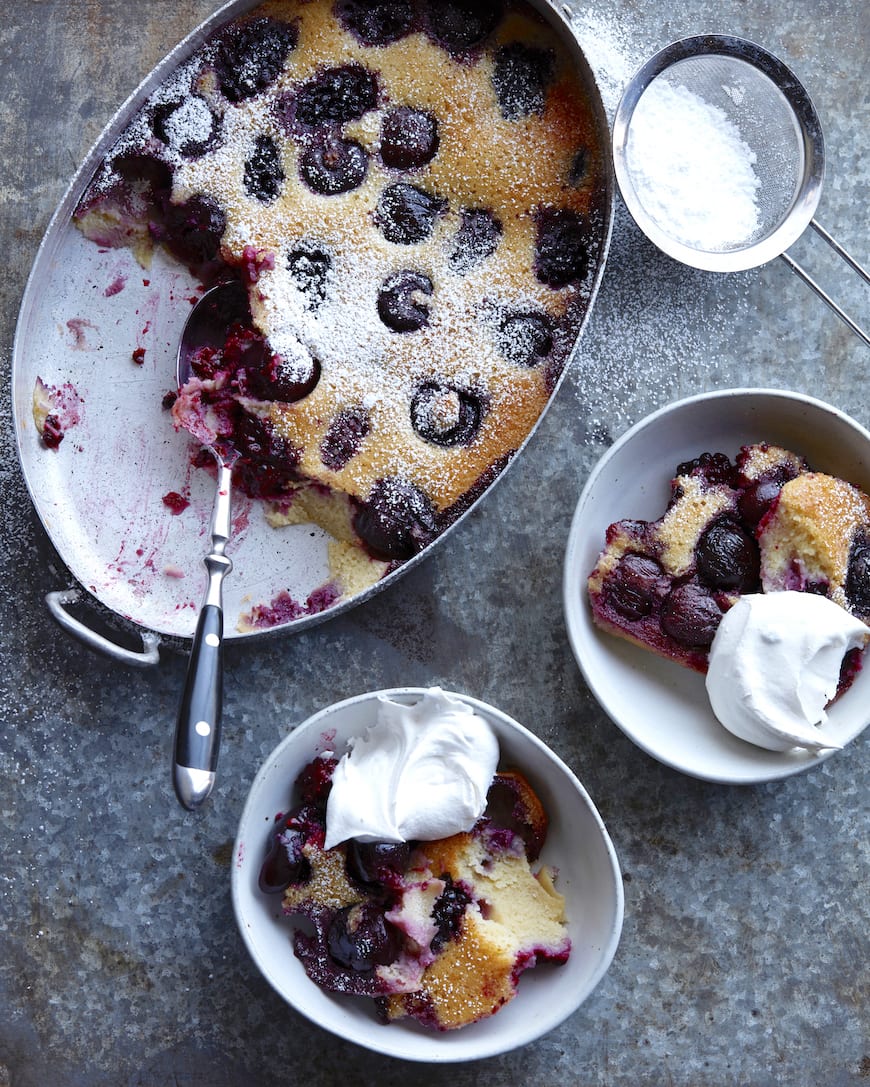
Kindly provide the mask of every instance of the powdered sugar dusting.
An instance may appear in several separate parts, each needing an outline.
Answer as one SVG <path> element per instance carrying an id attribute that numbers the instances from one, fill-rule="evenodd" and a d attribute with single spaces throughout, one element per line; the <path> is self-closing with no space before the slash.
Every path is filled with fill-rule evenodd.
<path id="1" fill-rule="evenodd" d="M 639 99 L 629 124 L 626 157 L 630 178 L 642 208 L 664 232 L 687 246 L 709 252 L 744 246 L 759 228 L 758 194 L 761 184 L 755 172 L 756 156 L 722 109 L 709 103 L 684 86 L 660 77 L 652 82 Z"/>
<path id="2" fill-rule="evenodd" d="M 614 19 L 614 12 L 610 9 L 602 13 L 591 6 L 571 16 L 572 26 L 585 55 L 596 77 L 604 106 L 609 115 L 613 115 L 623 92 L 631 77 L 640 66 L 643 58 L 636 44 L 636 39 L 630 39 L 628 33 Z"/>
<path id="3" fill-rule="evenodd" d="M 722 277 L 702 273 L 667 258 L 646 239 L 618 198 L 607 271 L 569 376 L 593 456 L 646 414 L 652 405 L 662 404 L 716 382 L 735 322 L 750 329 L 761 321 L 752 295 L 758 272 L 734 273 L 727 277 L 727 291 Z M 605 109 L 612 118 L 629 81 L 647 58 L 663 44 L 658 38 L 642 39 L 644 26 L 622 24 L 612 10 L 594 2 L 572 16 L 572 26 L 598 83 Z"/>

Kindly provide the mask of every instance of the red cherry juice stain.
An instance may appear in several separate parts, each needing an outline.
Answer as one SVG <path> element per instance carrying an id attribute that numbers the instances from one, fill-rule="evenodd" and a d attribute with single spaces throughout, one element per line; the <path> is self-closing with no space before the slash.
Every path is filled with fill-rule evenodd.
<path id="1" fill-rule="evenodd" d="M 332 606 L 342 595 L 336 583 L 329 582 L 313 591 L 304 604 L 297 601 L 284 589 L 267 605 L 256 605 L 246 618 L 254 629 L 268 629 L 287 623 L 305 615 L 317 614 Z"/>
<path id="2" fill-rule="evenodd" d="M 108 298 L 117 295 L 125 288 L 127 280 L 125 275 L 118 274 L 104 291 L 104 297 Z"/>
<path id="3" fill-rule="evenodd" d="M 337 733 L 335 728 L 331 728 L 323 731 L 321 734 L 318 746 L 316 749 L 318 753 L 335 751 Z"/>
<path id="4" fill-rule="evenodd" d="M 72 334 L 72 341 L 71 346 L 76 350 L 86 350 L 91 347 L 87 340 L 86 329 L 97 331 L 97 327 L 89 321 L 83 318 L 72 318 L 66 321 L 66 326 Z"/>
<path id="5" fill-rule="evenodd" d="M 250 524 L 251 505 L 244 505 L 235 512 L 232 519 L 233 532 L 236 536 L 240 535 L 247 530 Z"/>

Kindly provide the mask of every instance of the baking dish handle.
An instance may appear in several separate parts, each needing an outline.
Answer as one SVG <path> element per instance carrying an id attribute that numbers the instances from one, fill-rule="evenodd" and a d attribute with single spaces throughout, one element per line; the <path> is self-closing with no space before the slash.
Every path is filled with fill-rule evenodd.
<path id="1" fill-rule="evenodd" d="M 62 628 L 89 647 L 105 654 L 117 661 L 136 667 L 148 667 L 156 665 L 159 661 L 160 636 L 150 631 L 140 631 L 143 647 L 142 652 L 127 649 L 113 642 L 74 617 L 66 610 L 67 606 L 78 602 L 81 598 L 81 593 L 75 588 L 50 592 L 45 597 L 46 604 L 51 615 Z"/>

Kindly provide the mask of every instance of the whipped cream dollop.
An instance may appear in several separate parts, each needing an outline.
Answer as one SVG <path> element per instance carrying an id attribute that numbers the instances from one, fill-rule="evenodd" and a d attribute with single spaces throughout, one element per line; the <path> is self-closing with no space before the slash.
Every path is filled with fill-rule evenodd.
<path id="1" fill-rule="evenodd" d="M 784 591 L 742 596 L 723 617 L 711 646 L 706 686 L 714 714 L 729 732 L 753 744 L 777 752 L 799 747 L 815 751 L 841 747 L 820 729 L 827 723 L 826 707 L 836 694 L 842 661 L 848 651 L 866 644 L 870 629 L 828 598 L 807 592 Z"/>
<path id="2" fill-rule="evenodd" d="M 485 810 L 488 789 L 495 773 L 499 756 L 498 742 L 488 723 L 465 702 L 433 687 L 414 705 L 405 705 L 381 696 L 376 722 L 363 736 L 350 741 L 348 753 L 343 756 L 334 771 L 328 803 L 325 849 L 351 838 L 367 841 L 437 840 L 470 829 Z"/>

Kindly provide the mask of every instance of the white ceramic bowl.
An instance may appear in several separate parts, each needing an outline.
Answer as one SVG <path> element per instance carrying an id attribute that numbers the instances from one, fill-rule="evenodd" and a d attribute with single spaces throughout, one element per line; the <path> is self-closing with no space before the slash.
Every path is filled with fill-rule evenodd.
<path id="1" fill-rule="evenodd" d="M 452 1032 L 436 1032 L 409 1020 L 383 1025 L 376 1020 L 373 1001 L 327 993 L 308 979 L 292 948 L 293 921 L 281 915 L 280 896 L 263 896 L 256 883 L 275 814 L 287 810 L 293 782 L 301 769 L 319 752 L 328 749 L 342 753 L 348 739 L 359 735 L 376 720 L 379 693 L 411 704 L 422 696 L 422 688 L 403 688 L 365 694 L 328 707 L 297 727 L 269 756 L 254 781 L 240 821 L 232 868 L 232 898 L 237 921 L 248 950 L 266 979 L 293 1008 L 330 1032 L 377 1052 L 410 1060 L 433 1062 L 467 1061 L 492 1056 L 529 1043 L 556 1026 L 587 998 L 609 967 L 620 938 L 624 907 L 621 875 L 613 846 L 592 801 L 568 767 L 528 730 L 498 710 L 471 698 L 458 695 L 488 721 L 499 740 L 502 765 L 519 767 L 537 791 L 550 817 L 550 828 L 542 859 L 558 869 L 557 888 L 564 894 L 572 951 L 564 966 L 540 965 L 522 975 L 517 997 L 491 1018 Z"/>
<path id="2" fill-rule="evenodd" d="M 593 469 L 576 508 L 567 545 L 563 591 L 568 634 L 575 655 L 589 687 L 608 715 L 639 747 L 663 763 L 692 776 L 714 782 L 749 785 L 784 778 L 817 764 L 834 753 L 770 752 L 735 738 L 716 721 L 708 702 L 704 680 L 701 675 L 599 630 L 593 623 L 585 585 L 603 546 L 608 525 L 623 518 L 655 520 L 664 512 L 670 493 L 670 481 L 677 465 L 707 451 L 735 455 L 742 444 L 766 441 L 803 454 L 814 469 L 837 475 L 870 493 L 870 433 L 845 414 L 823 402 L 798 393 L 758 389 L 736 389 L 697 396 L 666 406 L 635 425 L 612 446 Z M 856 737 L 870 720 L 870 665 L 865 665 L 849 691 L 830 708 L 827 732 L 843 746 Z"/>

